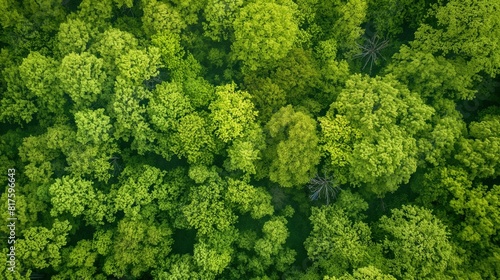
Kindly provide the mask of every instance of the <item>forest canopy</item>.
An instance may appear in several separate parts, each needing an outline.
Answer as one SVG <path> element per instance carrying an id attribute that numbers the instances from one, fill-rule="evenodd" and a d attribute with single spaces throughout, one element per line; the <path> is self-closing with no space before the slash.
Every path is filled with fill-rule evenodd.
<path id="1" fill-rule="evenodd" d="M 438 279 L 500 279 L 500 0 L 19 0 L 0 0 L 0 163 L 4 187 L 0 197 L 3 243 L 1 249 L 6 265 L 0 268 L 1 279 Z"/>

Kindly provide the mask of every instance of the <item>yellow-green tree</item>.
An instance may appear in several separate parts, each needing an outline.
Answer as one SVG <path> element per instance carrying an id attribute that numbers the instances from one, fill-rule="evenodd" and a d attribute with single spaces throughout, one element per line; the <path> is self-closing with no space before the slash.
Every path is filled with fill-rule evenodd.
<path id="1" fill-rule="evenodd" d="M 256 70 L 263 67 L 269 67 L 271 64 L 284 57 L 292 47 L 296 39 L 299 30 L 297 20 L 295 16 L 296 11 L 296 5 L 291 1 L 270 2 L 266 1 L 256 1 L 247 5 L 242 8 L 233 23 L 234 33 L 234 40 L 231 47 L 235 59 L 240 61 L 251 70 Z"/>
<path id="2" fill-rule="evenodd" d="M 289 187 L 302 185 L 308 182 L 316 173 L 316 167 L 320 159 L 320 150 L 318 144 L 319 140 L 316 129 L 317 123 L 312 117 L 305 113 L 300 111 L 296 111 L 290 104 L 276 112 L 266 126 L 266 131 L 269 137 L 269 143 L 268 147 L 265 151 L 265 157 L 262 164 L 268 166 L 267 171 L 271 180 L 285 187 Z"/>
<path id="3" fill-rule="evenodd" d="M 321 118 L 323 149 L 327 152 L 328 164 L 340 183 L 349 183 L 355 185 L 366 185 L 368 190 L 378 195 L 395 191 L 401 183 L 407 183 L 412 174 L 416 171 L 418 158 L 417 141 L 419 133 L 427 128 L 427 122 L 434 112 L 432 108 L 424 103 L 420 97 L 397 82 L 390 76 L 382 78 L 372 78 L 355 74 L 346 84 L 336 100 L 331 106 L 326 116 Z"/>

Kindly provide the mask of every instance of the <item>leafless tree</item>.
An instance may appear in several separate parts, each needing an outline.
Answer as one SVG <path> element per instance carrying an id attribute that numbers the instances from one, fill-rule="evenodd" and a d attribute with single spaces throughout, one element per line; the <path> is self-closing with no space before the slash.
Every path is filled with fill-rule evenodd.
<path id="1" fill-rule="evenodd" d="M 341 189 L 333 178 L 332 176 L 327 176 L 325 173 L 324 176 L 317 175 L 309 181 L 308 187 L 311 192 L 310 198 L 311 200 L 326 199 L 326 204 L 330 204 L 330 199 L 335 199 L 337 194 Z"/>
<path id="2" fill-rule="evenodd" d="M 370 68 L 369 70 L 371 74 L 374 63 L 376 65 L 379 58 L 385 59 L 381 54 L 382 50 L 389 46 L 389 40 L 380 38 L 376 33 L 371 38 L 365 37 L 365 42 L 363 45 L 356 43 L 361 52 L 357 54 L 353 57 L 363 59 L 364 63 L 362 69 L 365 69 L 368 64 Z"/>

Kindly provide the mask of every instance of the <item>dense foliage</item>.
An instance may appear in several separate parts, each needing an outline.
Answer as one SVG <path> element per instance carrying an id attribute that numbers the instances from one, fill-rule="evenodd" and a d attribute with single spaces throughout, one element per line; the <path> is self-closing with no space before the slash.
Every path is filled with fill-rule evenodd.
<path id="1" fill-rule="evenodd" d="M 15 269 L 0 267 L 1 279 L 467 279 L 500 279 L 500 0 L 40 0 L 0 0 L 0 172 L 4 173 L 1 216 L 5 222 L 10 216 L 7 207 L 15 199 L 16 234 L 15 245 L 4 240 L 1 250 L 4 257 L 15 248 Z M 8 226 L 0 226 L 1 235 L 13 234 Z M 6 185 L 15 178 L 15 197 Z"/>

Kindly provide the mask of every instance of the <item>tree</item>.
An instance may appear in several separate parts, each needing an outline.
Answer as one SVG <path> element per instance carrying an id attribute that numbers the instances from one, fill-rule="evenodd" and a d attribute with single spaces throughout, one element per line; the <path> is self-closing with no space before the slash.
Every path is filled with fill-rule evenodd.
<path id="1" fill-rule="evenodd" d="M 5 279 L 51 278 L 56 279 L 307 279 L 500 279 L 499 210 L 500 115 L 498 95 L 500 2 L 488 0 L 169 0 L 0 0 L 0 168 L 11 184 L 0 196 L 0 203 L 10 207 L 0 217 L 16 217 L 16 247 L 0 250 L 3 254 L 16 253 L 16 272 L 0 267 Z M 380 61 L 384 55 L 388 65 L 377 76 L 357 73 Z M 10 235 L 11 228 L 3 226 L 0 233 Z M 358 50 L 365 61 L 353 61 Z"/>
<path id="2" fill-rule="evenodd" d="M 63 93 L 59 85 L 59 82 L 57 76 L 58 62 L 52 58 L 44 56 L 38 52 L 32 52 L 25 58 L 19 68 L 19 73 L 26 87 L 33 93 L 36 98 L 36 102 L 40 114 L 44 111 L 47 113 L 53 113 L 60 116 L 64 114 L 63 109 L 65 102 L 63 101 Z"/>
<path id="3" fill-rule="evenodd" d="M 461 164 L 468 169 L 472 178 L 485 178 L 490 177 L 494 178 L 500 174 L 500 170 L 498 166 L 500 162 L 500 116 L 492 114 L 486 114 L 480 118 L 480 122 L 473 122 L 469 124 L 469 137 L 461 139 L 459 143 L 459 151 L 455 156 L 456 159 L 460 161 Z"/>
<path id="4" fill-rule="evenodd" d="M 84 239 L 79 241 L 76 245 L 69 248 L 64 248 L 62 253 L 64 261 L 63 264 L 64 268 L 59 271 L 61 272 L 52 278 L 57 279 L 70 279 L 89 278 L 101 280 L 106 279 L 104 275 L 97 273 L 97 268 L 95 264 L 99 255 L 94 248 L 94 242 L 89 240 Z"/>
<path id="5" fill-rule="evenodd" d="M 226 198 L 228 202 L 235 205 L 235 208 L 239 209 L 241 213 L 246 213 L 250 212 L 251 217 L 254 219 L 259 219 L 267 215 L 273 215 L 274 209 L 271 203 L 271 196 L 264 188 L 260 188 L 254 187 L 250 185 L 243 181 L 228 179 L 228 189 L 226 193 Z"/>
<path id="6" fill-rule="evenodd" d="M 453 61 L 438 53 L 434 54 L 403 45 L 393 57 L 394 62 L 388 65 L 385 71 L 392 74 L 412 91 L 417 92 L 424 98 L 434 100 L 440 100 L 444 98 L 456 100 L 461 99 L 471 99 L 475 96 L 474 83 L 477 78 L 470 68 L 466 67 L 465 62 L 460 60 Z"/>
<path id="7" fill-rule="evenodd" d="M 262 231 L 264 235 L 263 238 L 257 240 L 255 244 L 255 249 L 257 254 L 265 259 L 270 259 L 272 255 L 277 255 L 281 248 L 285 243 L 289 235 L 286 218 L 282 217 L 276 217 L 268 221 L 263 225 Z"/>
<path id="8" fill-rule="evenodd" d="M 464 65 L 460 70 L 474 75 L 483 71 L 492 77 L 496 75 L 500 69 L 500 58 L 498 50 L 498 40 L 500 32 L 497 27 L 500 19 L 500 3 L 483 0 L 454 1 L 448 1 L 444 6 L 437 6 L 435 10 L 431 13 L 434 24 L 422 24 L 415 33 L 415 39 L 412 43 L 413 47 L 424 52 L 433 54 L 440 53 L 451 56 L 452 55 L 456 56 L 455 61 L 462 61 Z"/>
<path id="9" fill-rule="evenodd" d="M 452 269 L 455 264 L 454 249 L 448 238 L 449 232 L 439 219 L 432 215 L 431 211 L 417 206 L 404 205 L 401 209 L 393 209 L 391 217 L 383 216 L 379 221 L 379 227 L 387 234 L 382 244 L 384 248 L 390 255 L 387 261 L 392 275 L 406 279 L 420 279 L 428 277 L 444 279 L 447 270 Z"/>
<path id="10" fill-rule="evenodd" d="M 171 146 L 171 150 L 178 156 L 187 158 L 189 164 L 209 164 L 213 161 L 214 153 L 216 149 L 216 143 L 213 134 L 210 133 L 207 118 L 196 112 L 194 112 L 179 119 L 178 130 L 174 135 Z"/>
<path id="11" fill-rule="evenodd" d="M 65 22 L 60 25 L 58 34 L 57 35 L 57 40 L 56 45 L 60 55 L 63 57 L 71 53 L 76 53 L 78 54 L 86 51 L 90 40 L 93 36 L 95 32 L 90 25 L 80 19 L 76 18 L 77 19 L 69 19 Z"/>
<path id="12" fill-rule="evenodd" d="M 353 57 L 357 58 L 361 58 L 364 62 L 361 70 L 365 70 L 366 66 L 369 65 L 368 73 L 371 74 L 372 72 L 373 65 L 377 65 L 380 58 L 384 59 L 383 52 L 389 45 L 389 40 L 380 37 L 382 36 L 375 34 L 370 37 L 364 37 L 364 44 L 356 44 L 359 49 L 359 53 L 358 53 Z"/>
<path id="13" fill-rule="evenodd" d="M 72 141 L 71 148 L 64 151 L 68 165 L 66 169 L 76 176 L 91 176 L 97 180 L 106 182 L 110 179 L 115 168 L 112 163 L 112 158 L 119 153 L 119 149 L 112 136 L 112 127 L 110 118 L 105 113 L 103 108 L 95 110 L 85 110 L 79 111 L 74 114 L 77 131 L 75 135 L 67 140 Z"/>
<path id="14" fill-rule="evenodd" d="M 66 16 L 66 12 L 61 3 L 56 0 L 50 0 L 42 2 L 38 2 L 33 0 L 17 1 L 6 0 L 1 3 L 0 10 L 1 20 L 3 29 L 1 41 L 7 44 L 8 48 L 18 55 L 23 56 L 27 55 L 31 51 L 41 51 L 45 55 L 52 53 L 51 46 L 53 40 L 53 36 Z"/>
<path id="15" fill-rule="evenodd" d="M 425 174 L 423 182 L 419 186 L 415 186 L 414 190 L 419 192 L 418 202 L 425 206 L 434 208 L 437 216 L 445 223 L 450 226 L 453 234 L 452 238 L 460 246 L 455 253 L 464 261 L 459 268 L 454 269 L 450 268 L 448 270 L 453 277 L 459 277 L 459 275 L 472 275 L 470 277 L 481 277 L 486 278 L 497 274 L 498 270 L 494 269 L 498 260 L 495 255 L 498 250 L 494 240 L 498 230 L 498 202 L 496 198 L 500 189 L 495 185 L 491 186 L 473 183 L 471 175 L 461 167 L 450 165 L 444 167 L 433 168 Z"/>
<path id="16" fill-rule="evenodd" d="M 215 134 L 222 142 L 230 144 L 229 148 L 227 149 L 229 158 L 224 164 L 227 169 L 232 171 L 237 170 L 243 170 L 248 176 L 256 173 L 255 162 L 260 159 L 260 151 L 264 146 L 264 135 L 256 120 L 258 112 L 256 111 L 248 93 L 243 91 L 236 91 L 234 83 L 223 86 L 216 87 L 216 94 L 217 98 L 211 102 L 209 108 L 211 112 L 210 117 Z"/>
<path id="17" fill-rule="evenodd" d="M 246 179 L 249 179 L 249 176 L 257 173 L 257 163 L 261 158 L 261 150 L 260 150 L 263 145 L 264 138 L 260 129 L 260 127 L 256 126 L 254 127 L 259 128 L 255 133 L 257 137 L 250 139 L 241 140 L 239 139 L 235 140 L 232 144 L 227 150 L 228 155 L 228 159 L 224 162 L 224 166 L 227 170 L 231 171 L 235 171 L 239 170 L 243 171 Z"/>
<path id="18" fill-rule="evenodd" d="M 127 53 L 131 50 L 137 49 L 138 41 L 135 36 L 125 31 L 115 28 L 109 28 L 102 33 L 96 36 L 96 42 L 92 45 L 90 50 L 103 59 L 104 63 L 104 68 L 108 76 L 114 76 L 118 75 L 118 70 L 116 65 L 117 61 L 122 55 Z"/>
<path id="19" fill-rule="evenodd" d="M 182 209 L 184 205 L 189 204 L 189 197 L 187 194 L 189 190 L 189 185 L 193 183 L 187 175 L 184 167 L 178 167 L 168 171 L 163 179 L 163 183 L 160 185 L 156 185 L 154 189 L 150 190 L 150 194 L 153 198 L 153 204 L 162 214 L 162 216 L 166 216 L 172 223 L 175 228 L 184 228 L 188 226 L 183 214 Z"/>
<path id="20" fill-rule="evenodd" d="M 113 236 L 112 243 L 109 254 L 107 254 L 103 269 L 106 274 L 121 277 L 127 276 L 138 277 L 149 270 L 157 267 L 160 260 L 166 258 L 171 249 L 172 240 L 171 237 L 172 231 L 167 224 L 154 222 L 150 220 L 132 219 L 126 218 L 118 222 L 117 228 L 113 232 Z"/>
<path id="21" fill-rule="evenodd" d="M 315 23 L 320 26 L 318 37 L 323 40 L 330 39 L 334 39 L 339 45 L 340 49 L 353 48 L 355 41 L 364 33 L 360 25 L 366 21 L 366 17 L 368 5 L 367 1 L 360 0 L 340 1 L 336 0 L 336 1 L 325 2 L 321 1 L 314 1 L 315 13 Z"/>
<path id="22" fill-rule="evenodd" d="M 194 111 L 189 99 L 183 92 L 182 87 L 176 83 L 169 83 L 163 82 L 156 87 L 152 98 L 148 105 L 148 111 L 151 121 L 155 126 L 155 128 L 162 132 L 167 132 L 178 129 L 178 120 L 181 118 Z"/>
<path id="23" fill-rule="evenodd" d="M 412 31 L 418 28 L 419 26 L 424 20 L 430 5 L 429 1 L 423 0 L 414 1 L 402 0 L 383 0 L 379 1 L 368 1 L 367 17 L 379 34 L 386 34 L 392 37 L 403 33 L 405 28 L 411 28 Z"/>
<path id="24" fill-rule="evenodd" d="M 338 13 L 338 17 L 330 30 L 331 30 L 333 37 L 339 42 L 341 46 L 348 47 L 352 46 L 355 41 L 362 35 L 363 31 L 360 27 L 361 24 L 366 21 L 366 16 L 368 5 L 367 1 L 361 0 L 350 0 L 343 5 L 338 5 L 336 8 L 336 12 Z"/>
<path id="25" fill-rule="evenodd" d="M 368 210 L 368 203 L 362 198 L 360 194 L 353 192 L 348 189 L 346 189 L 341 191 L 333 205 L 337 209 L 342 209 L 346 216 L 353 221 L 361 221 L 366 218 L 366 210 Z"/>
<path id="26" fill-rule="evenodd" d="M 416 200 L 419 204 L 430 209 L 434 207 L 435 209 L 435 213 L 440 219 L 445 221 L 449 219 L 453 221 L 448 223 L 456 223 L 452 220 L 457 218 L 450 214 L 449 202 L 452 196 L 450 190 L 454 189 L 471 188 L 472 183 L 467 172 L 463 168 L 450 165 L 446 166 L 441 166 L 430 168 L 422 175 L 417 175 L 415 180 L 412 184 L 412 190 L 420 195 Z"/>
<path id="27" fill-rule="evenodd" d="M 294 16 L 296 12 L 296 5 L 291 1 L 283 1 L 283 5 L 274 2 L 260 1 L 249 4 L 242 8 L 233 23 L 234 33 L 234 40 L 231 47 L 234 54 L 235 59 L 240 61 L 251 70 L 257 70 L 258 68 L 267 67 L 272 63 L 284 57 L 292 47 L 296 39 L 297 34 L 299 30 L 297 21 Z"/>
<path id="28" fill-rule="evenodd" d="M 23 1 L 23 9 L 21 10 L 24 15 L 29 17 L 30 21 L 35 25 L 39 27 L 43 32 L 51 32 L 55 31 L 66 16 L 66 12 L 63 8 L 58 1 L 54 0 L 45 1 L 42 3 L 32 0 Z"/>
<path id="29" fill-rule="evenodd" d="M 211 232 L 206 235 L 201 235 L 198 242 L 194 246 L 194 251 L 193 258 L 196 264 L 200 267 L 201 273 L 205 279 L 216 278 L 214 277 L 222 273 L 225 268 L 229 265 L 233 257 L 234 251 L 232 244 L 238 237 L 238 232 L 234 227 L 230 227 L 224 230 L 216 230 Z"/>
<path id="30" fill-rule="evenodd" d="M 227 277 L 238 278 L 244 277 L 245 278 L 256 278 L 278 277 L 277 273 L 269 273 L 269 271 L 285 272 L 293 262 L 296 255 L 296 251 L 290 248 L 285 244 L 290 234 L 287 225 L 288 222 L 284 216 L 274 216 L 262 225 L 262 232 L 260 233 L 250 230 L 245 231 L 240 233 L 239 239 L 236 241 L 237 245 L 241 250 L 236 254 L 234 264 L 228 272 Z M 293 216 L 293 208 L 291 212 Z"/>
<path id="31" fill-rule="evenodd" d="M 207 4 L 207 0 L 172 0 L 173 3 L 179 11 L 181 15 L 181 17 L 186 23 L 190 25 L 196 24 L 200 21 L 199 16 L 202 12 L 202 10 L 206 8 Z"/>
<path id="32" fill-rule="evenodd" d="M 57 269 L 61 263 L 61 248 L 67 244 L 67 236 L 72 227 L 68 221 L 60 221 L 55 219 L 50 229 L 42 226 L 38 227 L 33 227 L 23 230 L 22 234 L 24 238 L 16 240 L 16 256 L 19 256 L 19 262 L 21 262 L 27 267 L 39 269 L 50 268 Z"/>
<path id="33" fill-rule="evenodd" d="M 174 7 L 167 3 L 161 2 L 154 0 L 147 0 L 144 4 L 142 20 L 143 24 L 143 28 L 146 35 L 152 36 L 158 33 L 180 33 L 186 26 L 186 25 L 178 10 Z"/>
<path id="34" fill-rule="evenodd" d="M 113 191 L 115 195 L 114 199 L 114 203 L 116 211 L 123 211 L 125 217 L 132 220 L 143 219 L 154 219 L 153 215 L 155 210 L 150 207 L 157 208 L 157 204 L 152 204 L 154 197 L 150 193 L 155 189 L 160 189 L 163 183 L 163 176 L 165 176 L 165 172 L 149 165 L 144 165 L 136 166 L 130 165 L 125 168 L 120 176 L 120 185 L 114 186 Z"/>
<path id="35" fill-rule="evenodd" d="M 315 56 L 319 64 L 320 78 L 320 84 L 319 84 L 321 91 L 317 93 L 315 92 L 316 96 L 321 96 L 321 98 L 324 102 L 323 106 L 325 108 L 333 102 L 340 92 L 345 86 L 346 81 L 349 80 L 351 74 L 349 68 L 349 64 L 344 60 L 337 59 L 339 46 L 337 42 L 333 39 L 322 41 L 320 41 L 315 49 Z"/>
<path id="36" fill-rule="evenodd" d="M 30 92 L 22 82 L 17 78 L 21 75 L 18 67 L 13 66 L 3 69 L 2 73 L 3 81 L 5 85 L 5 90 L 2 90 L 1 94 L 0 105 L 2 109 L 0 116 L 0 120 L 3 122 L 7 122 L 20 124 L 32 122 L 33 116 L 38 110 L 38 109 L 34 100 L 34 93 Z"/>
<path id="37" fill-rule="evenodd" d="M 70 127 L 66 125 L 58 125 L 48 128 L 46 132 L 37 136 L 32 136 L 24 138 L 22 144 L 19 149 L 19 156 L 22 162 L 26 162 L 25 169 L 25 174 L 33 183 L 48 183 L 54 174 L 54 173 L 61 174 L 66 164 L 59 162 L 64 152 L 71 147 L 73 142 L 71 138 L 74 137 L 74 133 Z"/>
<path id="38" fill-rule="evenodd" d="M 70 96 L 74 103 L 74 108 L 79 109 L 89 107 L 92 103 L 96 101 L 102 93 L 102 85 L 106 78 L 106 73 L 102 70 L 103 64 L 102 59 L 98 58 L 93 55 L 86 52 L 80 54 L 70 53 L 63 58 L 57 74 L 62 88 Z"/>
<path id="39" fill-rule="evenodd" d="M 285 242 L 289 235 L 289 232 L 287 226 L 287 221 L 284 216 L 279 216 L 273 218 L 265 223 L 264 224 L 262 230 L 264 236 L 256 241 L 254 249 L 259 257 L 259 263 L 263 263 L 265 268 L 265 263 L 274 264 L 277 270 L 283 273 L 293 261 L 297 252 L 289 248 L 285 247 Z M 275 259 L 273 263 L 272 259 Z"/>
<path id="40" fill-rule="evenodd" d="M 196 229 L 199 234 L 206 235 L 216 230 L 223 231 L 228 230 L 236 220 L 237 218 L 233 212 L 224 202 L 224 197 L 225 187 L 219 182 L 214 182 L 212 181 L 199 186 L 191 187 L 190 194 L 189 204 L 184 206 L 182 212 L 190 227 Z"/>
<path id="41" fill-rule="evenodd" d="M 416 171 L 418 154 L 417 149 L 417 137 L 421 131 L 427 128 L 426 122 L 434 112 L 430 106 L 425 105 L 417 95 L 408 91 L 405 87 L 398 83 L 390 76 L 382 78 L 372 78 L 354 75 L 347 83 L 325 117 L 320 118 L 323 134 L 324 148 L 330 156 L 329 163 L 334 175 L 342 184 L 348 181 L 354 185 L 366 184 L 369 190 L 378 195 L 382 195 L 387 192 L 395 191 L 401 183 L 408 182 L 411 175 Z"/>
<path id="42" fill-rule="evenodd" d="M 146 51 L 134 49 L 129 50 L 127 53 L 121 55 L 116 61 L 120 76 L 124 78 L 128 82 L 136 84 L 140 84 L 144 81 L 148 80 L 152 77 L 159 75 L 158 69 L 160 65 L 160 53 L 159 49 L 155 47 L 151 47 Z"/>
<path id="43" fill-rule="evenodd" d="M 339 207 L 335 205 L 328 205 L 320 208 L 314 207 L 310 217 L 311 223 L 313 228 L 309 236 L 304 243 L 309 259 L 313 261 L 314 267 L 323 271 L 322 275 L 340 276 L 347 270 L 359 268 L 370 263 L 371 258 L 375 257 L 377 249 L 371 241 L 371 231 L 368 225 L 363 222 L 350 220 L 345 212 Z"/>
<path id="44" fill-rule="evenodd" d="M 280 109 L 271 119 L 266 126 L 266 131 L 269 136 L 269 146 L 264 154 L 266 155 L 265 159 L 269 165 L 269 178 L 273 181 L 279 183 L 281 186 L 288 187 L 296 186 L 307 183 L 315 174 L 316 165 L 319 163 L 320 155 L 318 144 L 319 140 L 316 131 L 316 121 L 305 113 L 299 111 L 295 111 L 291 104 Z"/>
<path id="45" fill-rule="evenodd" d="M 187 279 L 197 279 L 201 277 L 193 260 L 193 256 L 186 254 L 182 255 L 174 254 L 163 260 L 164 262 L 162 268 L 154 271 L 153 275 L 159 278 L 168 280 Z"/>
<path id="46" fill-rule="evenodd" d="M 77 129 L 76 136 L 76 141 L 83 145 L 100 145 L 107 144 L 111 140 L 112 140 L 110 131 L 112 127 L 110 123 L 110 118 L 104 114 L 104 110 L 103 108 L 95 110 L 88 110 L 80 111 L 75 113 L 75 120 Z"/>
<path id="47" fill-rule="evenodd" d="M 204 15 L 207 22 L 202 22 L 204 31 L 205 31 L 204 35 L 210 38 L 215 41 L 228 40 L 233 33 L 233 23 L 236 18 L 238 14 L 238 10 L 243 6 L 243 0 L 209 0 L 204 10 Z"/>
<path id="48" fill-rule="evenodd" d="M 446 99 L 442 99 L 432 104 L 436 111 L 436 113 L 432 118 L 432 130 L 427 130 L 418 141 L 418 145 L 425 157 L 425 161 L 435 166 L 442 165 L 446 165 L 446 161 L 451 158 L 453 153 L 456 152 L 456 145 L 461 142 L 461 140 L 466 133 L 466 125 L 462 119 L 462 115 L 455 109 L 456 105 L 453 101 Z"/>
<path id="49" fill-rule="evenodd" d="M 461 229 L 457 235 L 460 239 L 474 243 L 479 243 L 480 248 L 487 248 L 492 246 L 493 239 L 500 229 L 498 226 L 499 224 L 500 214 L 499 210 L 500 204 L 498 197 L 500 193 L 500 186 L 496 185 L 490 187 L 480 184 L 472 188 L 470 185 L 461 185 L 457 184 L 449 188 L 454 197 L 449 201 L 450 205 L 456 213 L 464 217 L 464 220 L 461 224 Z"/>
<path id="50" fill-rule="evenodd" d="M 215 134 L 224 142 L 228 142 L 238 138 L 243 137 L 254 124 L 257 113 L 254 109 L 253 103 L 249 100 L 250 96 L 247 92 L 241 91 L 235 91 L 235 84 L 230 84 L 217 87 L 215 93 L 217 97 L 210 105 L 209 108 L 211 111 L 211 116 L 215 129 Z"/>
<path id="51" fill-rule="evenodd" d="M 310 192 L 311 192 L 310 196 L 309 196 L 311 200 L 325 199 L 327 206 L 330 202 L 330 199 L 335 199 L 338 192 L 341 190 L 336 181 L 332 177 L 325 174 L 324 176 L 317 175 L 313 178 L 312 178 L 307 186 Z"/>
<path id="52" fill-rule="evenodd" d="M 305 100 L 313 101 L 310 97 L 314 96 L 319 85 L 320 73 L 319 64 L 313 56 L 312 51 L 299 48 L 292 48 L 283 59 L 275 63 L 276 69 L 271 75 L 272 81 L 278 85 L 286 94 L 287 103 L 294 105 L 294 106 L 305 105 Z"/>
<path id="53" fill-rule="evenodd" d="M 22 193 L 18 188 L 16 192 L 10 192 L 6 189 L 2 194 L 0 198 L 0 202 L 8 206 L 6 207 L 12 206 L 12 199 L 15 203 L 14 207 L 16 208 L 14 213 L 17 220 L 15 220 L 16 225 L 22 224 L 25 229 L 34 226 L 38 226 L 45 223 L 36 220 L 39 213 L 47 211 L 46 201 L 41 201 L 41 195 L 32 192 L 38 188 L 45 189 L 45 186 L 35 185 L 31 184 L 29 185 L 25 185 Z M 11 211 L 4 211 L 0 217 L 1 217 L 10 222 L 9 218 L 12 218 Z M 6 226 L 0 230 L 0 232 L 6 236 L 8 236 L 11 231 L 9 227 Z M 19 232 L 19 227 L 17 227 L 15 231 Z M 18 186 L 20 181 L 16 180 Z M 9 240 L 6 240 L 6 244 L 8 244 Z M 9 244 L 15 244 L 14 242 Z M 7 246 L 10 250 L 10 246 Z M 18 178 L 12 177 L 18 179 Z"/>
<path id="54" fill-rule="evenodd" d="M 101 191 L 95 189 L 92 182 L 75 178 L 67 177 L 63 177 L 60 179 L 56 179 L 54 183 L 49 188 L 49 193 L 51 197 L 52 208 L 50 211 L 52 216 L 56 217 L 65 212 L 71 214 L 74 218 L 83 215 L 87 223 L 94 226 L 105 224 L 104 217 L 109 222 L 114 221 L 114 217 L 115 211 L 109 206 L 108 199 Z"/>
<path id="55" fill-rule="evenodd" d="M 134 3 L 133 4 L 133 0 L 115 0 L 113 1 L 118 8 L 123 8 L 121 7 L 126 6 L 128 8 L 132 8 Z"/>
<path id="56" fill-rule="evenodd" d="M 202 77 L 202 65 L 196 60 L 192 54 L 187 54 L 184 59 L 172 59 L 165 64 L 172 67 L 172 81 L 182 84 L 184 92 L 190 99 L 193 106 L 198 109 L 205 109 L 216 96 L 214 93 L 214 86 Z"/>
<path id="57" fill-rule="evenodd" d="M 209 167 L 205 165 L 191 165 L 189 169 L 188 174 L 189 178 L 191 179 L 198 184 L 201 184 L 210 181 L 219 180 L 220 178 L 219 173 L 220 169 L 216 167 L 218 166 L 213 165 Z"/>
<path id="58" fill-rule="evenodd" d="M 131 147 L 136 150 L 142 155 L 147 151 L 154 150 L 154 144 L 155 136 L 154 132 L 147 121 L 147 111 L 144 102 L 151 98 L 151 93 L 141 86 L 128 81 L 123 77 L 118 76 L 115 82 L 115 91 L 110 102 L 110 117 L 115 118 L 114 129 L 115 127 L 114 136 L 116 139 L 120 139 L 131 142 Z"/>
<path id="59" fill-rule="evenodd" d="M 169 160 L 172 154 L 171 143 L 173 141 L 170 135 L 176 132 L 179 128 L 181 118 L 194 111 L 189 98 L 184 93 L 181 85 L 175 82 L 169 83 L 163 82 L 156 86 L 151 99 L 147 106 L 147 110 L 149 121 L 152 125 L 152 128 L 158 131 L 156 153 L 162 155 L 165 159 Z"/>
<path id="60" fill-rule="evenodd" d="M 442 6 L 436 6 L 429 10 L 427 22 L 422 24 L 415 33 L 415 39 L 410 43 L 410 47 L 403 46 L 395 57 L 396 61 L 389 67 L 389 71 L 408 85 L 410 89 L 422 93 L 424 97 L 435 98 L 442 96 L 454 99 L 473 99 L 477 92 L 476 87 L 486 74 L 492 77 L 498 72 L 499 58 L 496 50 L 498 45 L 496 41 L 498 29 L 494 26 L 498 25 L 498 3 L 490 3 L 486 1 L 468 0 L 470 1 L 450 1 Z"/>
<path id="61" fill-rule="evenodd" d="M 182 65 L 182 58 L 185 54 L 184 49 L 181 45 L 180 40 L 181 40 L 179 35 L 171 33 L 166 34 L 162 33 L 158 33 L 160 34 L 153 35 L 151 39 L 151 44 L 159 49 L 162 65 L 164 65 L 167 69 L 172 70 Z M 182 80 L 178 80 L 177 82 L 182 82 Z"/>
<path id="62" fill-rule="evenodd" d="M 15 3 L 17 2 L 10 0 L 12 1 L 2 1 L 1 4 L 2 4 L 1 8 L 2 13 L 0 13 L 1 16 L 2 14 L 2 20 L 1 20 L 3 28 L 7 28 L 12 26 L 15 25 L 17 21 L 18 21 L 22 18 L 22 14 L 20 10 L 19 3 Z"/>
<path id="63" fill-rule="evenodd" d="M 91 23 L 98 28 L 105 28 L 109 24 L 108 22 L 113 16 L 113 9 L 112 0 L 97 1 L 95 0 L 82 0 L 78 7 L 79 10 L 76 16 L 86 22 Z"/>
<path id="64" fill-rule="evenodd" d="M 259 77 L 257 74 L 253 73 L 245 76 L 244 81 L 245 87 L 251 96 L 251 99 L 258 111 L 258 115 L 257 117 L 260 123 L 266 123 L 269 121 L 273 114 L 286 105 L 286 94 L 270 77 Z"/>

